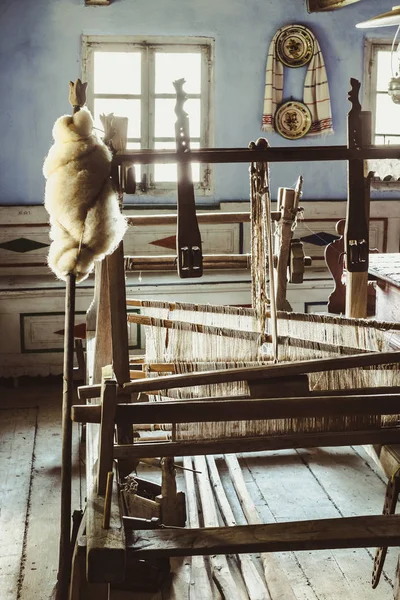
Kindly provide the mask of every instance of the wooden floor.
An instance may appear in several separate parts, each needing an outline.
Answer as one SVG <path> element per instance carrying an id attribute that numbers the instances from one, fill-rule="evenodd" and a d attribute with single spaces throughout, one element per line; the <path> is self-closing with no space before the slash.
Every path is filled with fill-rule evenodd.
<path id="1" fill-rule="evenodd" d="M 61 381 L 31 380 L 14 389 L 7 381 L 0 389 L 0 600 L 49 600 L 57 576 L 61 438 L 60 423 Z M 385 480 L 362 448 L 317 449 L 253 454 L 240 457 L 244 476 L 258 509 L 265 522 L 361 515 L 381 513 L 384 498 Z M 276 555 L 289 578 L 298 600 L 388 600 L 393 598 L 393 585 L 398 549 L 389 551 L 381 584 L 373 591 L 370 585 L 374 549 L 355 550 L 282 553 Z M 77 428 L 74 432 L 74 460 L 73 509 L 79 509 L 85 498 L 84 481 L 79 485 L 79 433 Z M 189 598 L 189 561 L 180 560 L 182 576 L 169 597 L 178 600 Z M 221 462 L 224 484 L 233 499 L 233 488 Z M 135 600 L 138 596 L 124 593 L 123 598 Z"/>

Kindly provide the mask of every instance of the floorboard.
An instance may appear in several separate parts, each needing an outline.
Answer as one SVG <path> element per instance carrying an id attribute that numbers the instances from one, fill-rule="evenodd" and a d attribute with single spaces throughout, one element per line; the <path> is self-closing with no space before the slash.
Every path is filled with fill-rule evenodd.
<path id="1" fill-rule="evenodd" d="M 31 476 L 34 465 L 34 453 L 36 433 L 37 415 L 37 409 L 6 409 L 0 410 L 1 429 L 0 446 L 0 479 L 1 483 L 0 494 L 0 580 L 1 599 L 6 600 L 14 600 L 17 596 L 21 583 L 20 575 L 23 571 L 25 566 L 23 559 L 26 539 L 26 525 L 29 517 Z"/>
<path id="2" fill-rule="evenodd" d="M 8 468 L 10 482 L 19 482 L 14 486 L 10 486 L 12 496 L 1 497 L 1 513 L 12 510 L 14 514 L 19 513 L 15 518 L 16 525 L 4 536 L 3 522 L 0 522 L 0 544 L 13 549 L 8 558 L 15 553 L 12 563 L 2 560 L 2 564 L 9 564 L 7 575 L 7 585 L 3 586 L 0 576 L 0 600 L 49 600 L 57 578 L 60 510 L 61 424 L 61 405 L 62 395 L 61 380 L 53 383 L 40 383 L 34 386 L 22 384 L 17 388 L 0 388 L 2 400 L 0 406 L 7 410 L 1 410 L 0 435 L 0 449 L 7 438 L 7 432 L 15 431 L 14 440 L 23 438 L 23 448 L 14 444 L 12 466 L 8 466 L 3 451 L 0 455 L 0 473 L 2 483 L 4 469 Z M 78 430 L 74 426 L 74 463 L 72 508 L 79 509 L 78 446 L 77 442 Z M 11 417 L 5 421 L 2 416 L 5 412 Z M 3 595 L 5 588 L 8 595 Z M 22 536 L 20 531 L 23 526 Z"/>

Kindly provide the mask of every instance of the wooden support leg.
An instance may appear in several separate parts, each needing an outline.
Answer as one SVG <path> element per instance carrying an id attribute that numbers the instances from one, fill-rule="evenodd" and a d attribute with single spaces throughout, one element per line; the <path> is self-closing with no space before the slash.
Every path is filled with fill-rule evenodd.
<path id="1" fill-rule="evenodd" d="M 109 600 L 109 584 L 105 583 L 89 583 L 86 578 L 86 537 L 81 538 L 77 542 L 73 553 L 70 590 L 69 595 L 69 600 Z"/>
<path id="2" fill-rule="evenodd" d="M 161 520 L 164 525 L 168 525 L 180 527 L 185 527 L 186 515 L 185 496 L 183 492 L 177 492 L 175 472 L 174 462 L 174 458 L 169 457 L 162 460 L 162 477 L 161 496 L 157 499 L 160 503 L 161 515 Z"/>

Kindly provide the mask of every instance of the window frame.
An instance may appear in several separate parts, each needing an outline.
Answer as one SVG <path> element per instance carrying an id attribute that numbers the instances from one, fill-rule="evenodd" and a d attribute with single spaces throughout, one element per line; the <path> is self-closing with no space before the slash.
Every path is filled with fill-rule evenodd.
<path id="1" fill-rule="evenodd" d="M 213 95 L 214 85 L 213 79 L 214 55 L 214 39 L 208 37 L 126 36 L 82 35 L 82 79 L 88 82 L 87 95 L 87 105 L 92 114 L 94 109 L 94 51 L 104 50 L 109 52 L 140 50 L 142 54 L 141 94 L 129 94 L 129 98 L 137 98 L 141 100 L 141 139 L 128 139 L 136 143 L 141 143 L 143 148 L 154 148 L 158 139 L 154 140 L 154 125 L 155 101 L 156 97 L 175 98 L 175 93 L 167 94 L 155 94 L 155 52 L 187 52 L 200 51 L 202 64 L 201 73 L 201 94 L 187 94 L 188 99 L 199 97 L 201 101 L 200 116 L 200 138 L 190 138 L 196 140 L 202 148 L 211 147 L 214 141 Z M 176 190 L 176 182 L 160 182 L 154 183 L 154 165 L 141 165 L 141 179 L 145 174 L 147 184 L 144 190 L 138 181 L 136 195 L 148 197 L 167 195 Z M 207 196 L 213 194 L 214 188 L 213 170 L 211 164 L 200 164 L 200 180 L 194 183 L 197 196 Z M 175 138 L 160 138 L 164 141 L 175 142 Z M 115 97 L 123 97 L 123 94 L 116 94 Z M 142 110 L 147 106 L 149 110 Z"/>
<path id="2" fill-rule="evenodd" d="M 379 50 L 386 49 L 391 50 L 393 40 L 386 37 L 365 38 L 364 51 L 364 81 L 363 106 L 364 110 L 371 112 L 371 121 L 372 143 L 374 143 L 376 123 L 377 74 L 377 54 Z M 388 189 L 393 190 L 400 190 L 400 181 L 397 181 L 397 175 L 393 175 L 391 180 L 383 180 L 378 176 L 371 179 L 371 187 L 380 190 Z M 393 166 L 390 160 L 381 160 L 378 164 L 387 166 L 386 167 L 384 176 L 389 175 Z M 377 163 L 373 161 L 367 161 L 368 169 L 374 171 L 377 167 Z M 380 147 L 387 144 L 379 144 Z"/>

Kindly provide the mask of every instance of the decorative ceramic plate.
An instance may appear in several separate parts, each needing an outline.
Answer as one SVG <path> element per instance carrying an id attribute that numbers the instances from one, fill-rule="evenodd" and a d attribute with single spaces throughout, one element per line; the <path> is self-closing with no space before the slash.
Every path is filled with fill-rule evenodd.
<path id="1" fill-rule="evenodd" d="M 298 139 L 306 135 L 311 127 L 312 119 L 311 114 L 307 106 L 301 102 L 297 101 L 290 101 L 281 105 L 277 110 L 275 116 L 275 128 L 278 133 L 288 139 Z"/>
<path id="2" fill-rule="evenodd" d="M 314 50 L 314 41 L 308 29 L 300 25 L 292 25 L 285 27 L 276 40 L 276 50 L 278 59 L 285 65 L 289 67 L 300 67 L 308 63 L 312 58 Z"/>

